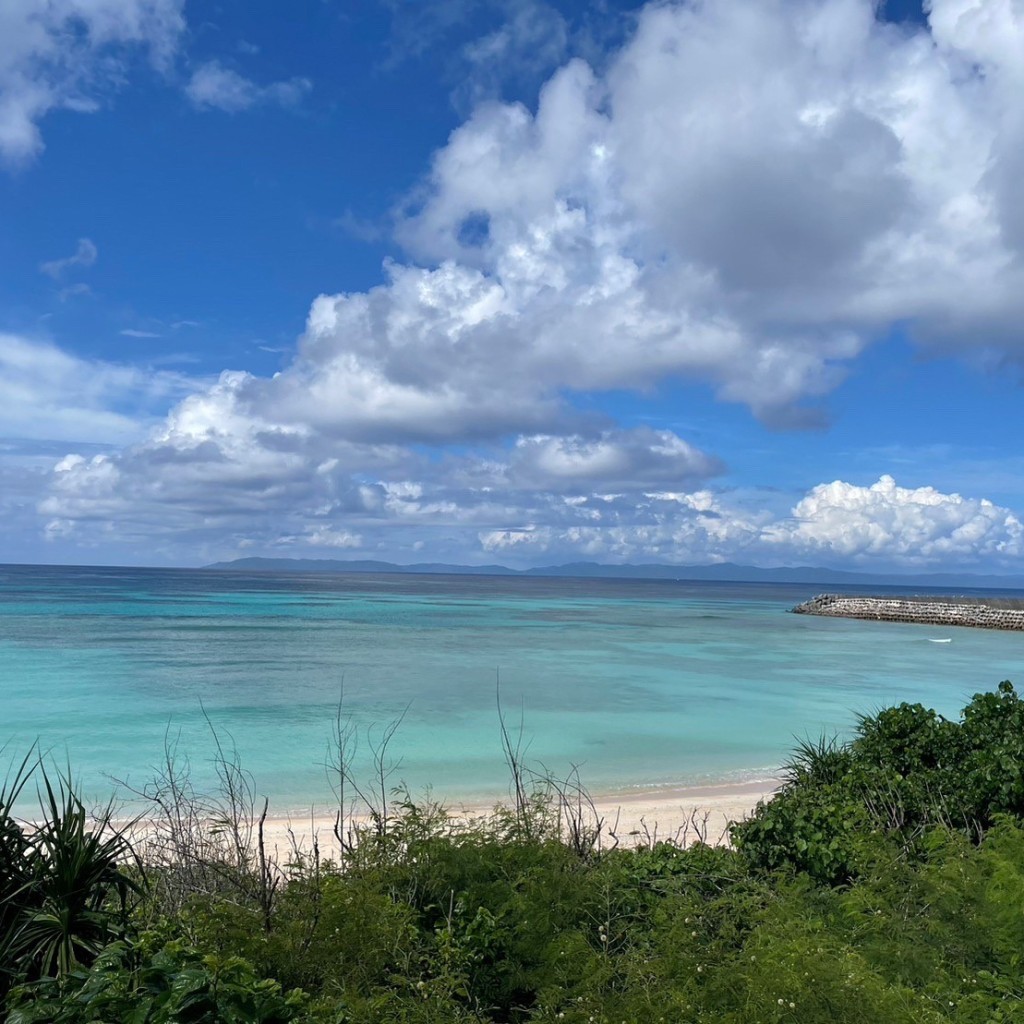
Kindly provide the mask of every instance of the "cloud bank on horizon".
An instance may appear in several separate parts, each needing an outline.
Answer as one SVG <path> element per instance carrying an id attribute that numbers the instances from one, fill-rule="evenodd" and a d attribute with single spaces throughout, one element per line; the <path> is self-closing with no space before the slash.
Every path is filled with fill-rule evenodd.
<path id="1" fill-rule="evenodd" d="M 562 42 L 534 105 L 467 86 L 470 109 L 395 210 L 393 232 L 400 250 L 374 287 L 314 296 L 295 352 L 274 375 L 232 367 L 215 377 L 77 356 L 42 335 L 0 334 L 0 436 L 17 441 L 1 470 L 11 530 L 44 535 L 55 560 L 201 561 L 247 553 L 492 561 L 523 565 L 560 560 L 788 563 L 1008 571 L 1024 567 L 1024 526 L 1012 507 L 950 487 L 900 485 L 885 465 L 863 470 L 860 482 L 807 480 L 792 498 L 772 492 L 770 471 L 755 479 L 729 468 L 736 456 L 711 420 L 690 431 L 685 407 L 672 422 L 641 414 L 646 396 L 677 385 L 706 391 L 720 408 L 744 408 L 765 451 L 791 431 L 829 431 L 828 399 L 898 324 L 923 354 L 960 360 L 966 374 L 1021 373 L 1024 347 L 1024 1 L 932 0 L 926 24 L 885 22 L 869 0 L 737 0 L 647 5 L 619 44 L 587 62 Z M 259 106 L 297 107 L 319 91 L 315 75 L 281 77 L 261 86 L 213 58 L 182 72 L 185 10 L 174 0 L 108 0 L 87 6 L 17 0 L 0 20 L 0 157 L 26 175 L 42 159 L 47 116 L 57 109 L 88 112 L 114 87 L 125 90 L 131 52 L 138 51 L 206 116 L 237 115 Z M 45 262 L 41 270 L 67 288 L 97 262 L 98 245 L 84 236 L 72 254 Z M 529 12 L 551 8 L 516 4 L 505 33 L 534 31 Z M 490 33 L 470 54 L 504 51 L 508 38 Z M 159 338 L 158 331 L 125 329 L 135 339 Z"/>

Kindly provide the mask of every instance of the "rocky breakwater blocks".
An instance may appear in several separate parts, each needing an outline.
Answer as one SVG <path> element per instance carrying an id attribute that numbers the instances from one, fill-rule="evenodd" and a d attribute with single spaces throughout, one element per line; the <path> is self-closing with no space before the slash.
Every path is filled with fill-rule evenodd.
<path id="1" fill-rule="evenodd" d="M 999 607 L 989 603 L 958 598 L 898 598 L 821 594 L 793 608 L 794 613 L 935 625 L 962 626 L 1010 630 L 1024 630 L 1024 608 Z"/>

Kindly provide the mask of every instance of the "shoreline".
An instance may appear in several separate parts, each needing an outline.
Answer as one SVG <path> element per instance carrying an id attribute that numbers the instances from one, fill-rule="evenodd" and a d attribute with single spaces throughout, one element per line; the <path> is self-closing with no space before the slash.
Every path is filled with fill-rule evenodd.
<path id="1" fill-rule="evenodd" d="M 650 844 L 662 840 L 674 840 L 688 846 L 699 839 L 719 846 L 726 840 L 728 825 L 753 813 L 758 803 L 770 799 L 783 783 L 778 778 L 746 782 L 682 786 L 656 790 L 636 790 L 591 794 L 584 801 L 584 812 L 592 820 L 594 811 L 602 823 L 607 845 L 633 846 Z M 288 848 L 295 841 L 308 846 L 316 837 L 333 839 L 335 813 L 319 809 L 315 805 L 305 814 L 268 815 L 263 826 L 268 850 Z M 491 802 L 448 800 L 438 802 L 456 823 L 490 818 L 497 810 L 510 807 L 508 796 Z M 352 813 L 349 818 L 358 822 L 369 821 L 368 814 Z"/>

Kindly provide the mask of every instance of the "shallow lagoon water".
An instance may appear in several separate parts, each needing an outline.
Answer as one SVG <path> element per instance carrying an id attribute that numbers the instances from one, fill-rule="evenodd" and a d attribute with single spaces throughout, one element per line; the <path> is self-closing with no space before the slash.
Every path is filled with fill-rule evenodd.
<path id="1" fill-rule="evenodd" d="M 578 764 L 584 782 L 596 793 L 771 778 L 797 738 L 850 733 L 858 715 L 898 701 L 919 701 L 954 716 L 973 693 L 1008 678 L 1024 683 L 1024 634 L 796 616 L 789 609 L 815 592 L 808 586 L 472 576 L 249 574 L 206 571 L 0 566 L 0 739 L 10 760 L 36 741 L 61 765 L 68 764 L 92 797 L 106 795 L 114 777 L 142 786 L 161 760 L 166 737 L 176 738 L 200 787 L 212 783 L 211 744 L 203 713 L 236 747 L 277 813 L 328 803 L 331 794 L 323 764 L 342 690 L 344 713 L 361 731 L 358 759 L 365 762 L 370 738 L 405 713 L 390 750 L 403 762 L 391 780 L 466 801 L 500 797 L 508 791 L 496 710 L 497 681 L 508 722 L 522 733 L 527 760 L 561 773 Z"/>

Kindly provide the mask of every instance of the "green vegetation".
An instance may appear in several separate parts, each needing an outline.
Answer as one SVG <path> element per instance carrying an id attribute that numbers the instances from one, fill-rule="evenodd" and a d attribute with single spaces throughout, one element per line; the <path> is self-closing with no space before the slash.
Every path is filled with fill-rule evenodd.
<path id="1" fill-rule="evenodd" d="M 163 818 L 151 828 L 148 853 L 111 825 L 92 833 L 69 786 L 42 784 L 44 823 L 24 832 L 13 823 L 12 806 L 34 768 L 26 760 L 0 794 L 0 944 L 8 1018 L 12 1023 L 157 1022 L 542 1022 L 576 1024 L 651 1022 L 857 1024 L 1024 1022 L 1024 704 L 1008 682 L 974 698 L 956 723 L 918 705 L 902 705 L 861 720 L 853 742 L 805 744 L 794 753 L 782 792 L 733 830 L 733 849 L 651 843 L 632 849 L 611 847 L 580 789 L 565 785 L 526 786 L 512 747 L 515 805 L 484 820 L 463 823 L 400 792 L 362 824 L 339 821 L 330 849 L 294 847 L 284 869 L 268 861 L 259 826 L 249 828 L 252 794 L 231 756 L 221 762 L 227 798 L 216 806 L 197 804 L 171 770 L 156 791 Z"/>

